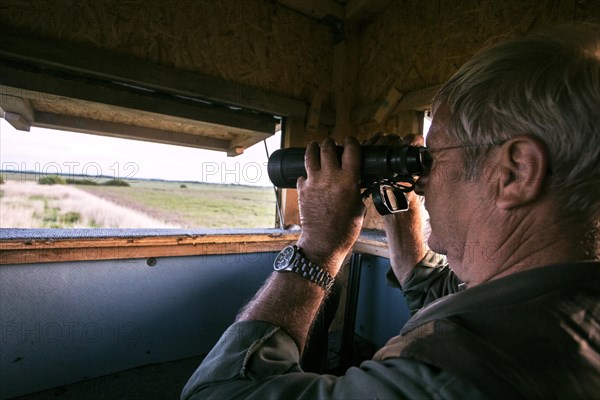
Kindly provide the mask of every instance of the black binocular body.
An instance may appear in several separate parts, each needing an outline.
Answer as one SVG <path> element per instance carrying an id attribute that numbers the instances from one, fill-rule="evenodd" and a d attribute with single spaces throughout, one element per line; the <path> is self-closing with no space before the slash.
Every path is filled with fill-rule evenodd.
<path id="1" fill-rule="evenodd" d="M 413 175 L 420 175 L 427 169 L 430 162 L 430 158 L 424 147 L 404 145 L 400 146 L 362 146 L 361 187 L 366 188 L 377 182 L 384 180 L 394 182 L 412 181 Z M 301 176 L 307 176 L 304 162 L 305 148 L 287 148 L 276 150 L 270 157 L 268 163 L 268 175 L 274 186 L 282 188 L 295 188 L 297 179 Z M 337 146 L 338 157 L 341 161 L 343 146 Z"/>

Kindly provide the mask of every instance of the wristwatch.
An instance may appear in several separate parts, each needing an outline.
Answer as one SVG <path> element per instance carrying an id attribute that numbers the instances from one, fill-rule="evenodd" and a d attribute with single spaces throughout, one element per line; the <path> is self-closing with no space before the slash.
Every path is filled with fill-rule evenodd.
<path id="1" fill-rule="evenodd" d="M 282 272 L 289 271 L 294 272 L 329 291 L 334 283 L 334 277 L 325 270 L 312 262 L 305 257 L 301 250 L 297 245 L 285 247 L 275 258 L 273 266 L 275 271 Z"/>

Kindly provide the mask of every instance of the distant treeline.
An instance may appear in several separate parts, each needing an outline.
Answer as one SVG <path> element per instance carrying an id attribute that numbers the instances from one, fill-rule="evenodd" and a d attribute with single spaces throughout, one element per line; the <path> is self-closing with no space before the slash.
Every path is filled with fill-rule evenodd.
<path id="1" fill-rule="evenodd" d="M 37 171 L 29 170 L 22 171 L 8 170 L 0 170 L 0 183 L 13 179 L 36 181 L 49 177 L 58 177 L 64 180 L 61 184 L 94 185 L 107 185 L 107 182 L 115 181 L 129 183 L 136 183 L 141 181 L 148 182 L 158 182 L 175 183 L 183 185 L 208 185 L 236 187 L 250 187 L 248 188 L 260 187 L 265 188 L 270 186 L 259 186 L 234 183 L 227 183 L 205 182 L 189 180 L 171 180 L 155 178 L 141 178 L 137 177 L 133 178 L 116 178 L 110 175 L 87 175 L 71 173 L 67 174 L 45 174 Z M 108 184 L 108 186 L 130 186 L 122 184 Z M 99 181 L 104 179 L 109 179 L 104 184 Z"/>
<path id="2" fill-rule="evenodd" d="M 96 185 L 111 186 L 130 186 L 130 184 L 124 180 L 120 179 L 111 179 L 107 181 L 103 182 L 98 182 L 94 180 L 90 179 L 78 179 L 68 178 L 66 179 L 60 176 L 56 175 L 48 175 L 39 178 L 38 183 L 43 185 L 64 184 L 87 185 L 91 185 L 98 186 Z"/>

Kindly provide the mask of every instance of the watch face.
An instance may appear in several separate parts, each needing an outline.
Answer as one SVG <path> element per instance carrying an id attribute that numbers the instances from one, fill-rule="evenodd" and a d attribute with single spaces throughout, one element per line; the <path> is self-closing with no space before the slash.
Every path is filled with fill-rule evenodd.
<path id="1" fill-rule="evenodd" d="M 274 261 L 274 270 L 282 270 L 287 268 L 294 257 L 295 253 L 295 250 L 293 246 L 287 246 L 278 254 Z"/>

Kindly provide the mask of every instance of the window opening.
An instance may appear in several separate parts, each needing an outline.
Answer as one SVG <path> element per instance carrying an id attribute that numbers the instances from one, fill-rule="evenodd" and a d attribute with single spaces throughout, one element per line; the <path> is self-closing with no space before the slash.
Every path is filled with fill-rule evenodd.
<path id="1" fill-rule="evenodd" d="M 428 133 L 431 126 L 432 119 L 432 115 L 431 110 L 426 110 L 423 114 L 423 122 L 422 127 L 423 125 L 423 131 L 422 133 L 425 139 L 426 139 Z"/>
<path id="2" fill-rule="evenodd" d="M 277 221 L 280 229 L 284 229 L 285 225 L 285 220 L 284 222 L 283 214 L 281 209 L 281 205 L 279 200 L 280 198 L 279 194 L 278 189 L 275 185 L 272 185 L 273 188 L 277 214 Z M 267 140 L 263 140 L 266 155 L 267 159 L 268 160 L 270 156 L 270 153 L 268 149 Z"/>
<path id="3" fill-rule="evenodd" d="M 17 131 L 3 119 L 0 121 L 0 228 L 272 228 L 275 224 L 273 190 L 267 174 L 267 156 L 259 142 L 236 157 L 227 157 L 225 153 L 208 150 L 32 127 L 30 132 Z M 264 148 L 280 148 L 281 132 L 277 132 L 265 141 Z"/>

